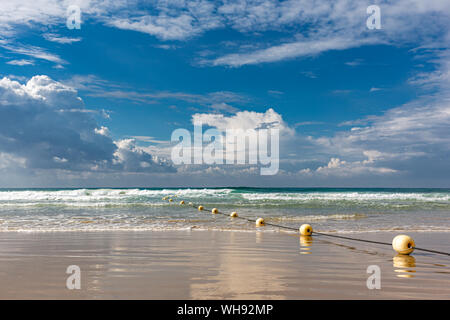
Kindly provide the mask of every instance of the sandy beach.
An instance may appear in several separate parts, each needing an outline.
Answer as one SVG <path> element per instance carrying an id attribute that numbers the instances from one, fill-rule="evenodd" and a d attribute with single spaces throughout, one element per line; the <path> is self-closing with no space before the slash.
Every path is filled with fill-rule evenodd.
<path id="1" fill-rule="evenodd" d="M 52 232 L 32 233 L 8 232 L 0 233 L 0 299 L 277 299 L 450 299 L 450 258 L 416 251 L 412 256 L 397 256 L 391 247 L 321 237 L 301 238 L 297 235 L 278 232 L 259 232 L 193 231 L 136 232 L 121 231 L 113 232 Z M 421 247 L 445 250 L 448 245 L 448 233 L 409 233 Z M 70 265 L 78 265 L 81 271 L 81 290 L 70 290 L 66 289 L 66 268 Z M 366 272 L 368 265 L 378 265 L 381 270 L 381 290 L 369 290 L 366 285 L 367 278 L 371 275 Z M 395 233 L 358 233 L 353 235 L 359 238 L 391 242 Z"/>

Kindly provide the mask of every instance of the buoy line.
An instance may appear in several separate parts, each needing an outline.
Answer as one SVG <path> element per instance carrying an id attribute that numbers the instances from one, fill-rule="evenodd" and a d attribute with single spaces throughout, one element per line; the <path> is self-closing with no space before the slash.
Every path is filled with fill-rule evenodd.
<path id="1" fill-rule="evenodd" d="M 409 254 L 415 250 L 420 251 L 443 255 L 450 256 L 450 253 L 430 249 L 415 247 L 415 243 L 411 237 L 404 235 L 399 235 L 394 238 L 392 243 L 383 242 L 349 237 L 329 234 L 315 231 L 313 233 L 320 236 L 324 236 L 342 239 L 383 245 L 392 246 L 394 250 L 401 254 Z M 197 205 L 189 201 L 188 205 L 201 211 L 209 211 L 213 214 L 219 214 L 237 219 L 246 220 L 246 221 L 255 223 L 257 227 L 260 227 L 266 225 L 299 232 L 303 235 L 311 235 L 313 232 L 311 226 L 307 224 L 302 225 L 300 228 L 297 228 L 281 225 L 265 222 L 263 218 L 253 219 L 239 216 L 236 212 L 232 212 L 230 215 L 220 212 L 216 207 L 210 210 L 201 205 Z M 311 230 L 302 230 L 303 227 L 309 228 Z M 181 201 L 179 205 L 184 205 L 185 201 Z M 169 197 L 161 198 L 166 201 Z"/>

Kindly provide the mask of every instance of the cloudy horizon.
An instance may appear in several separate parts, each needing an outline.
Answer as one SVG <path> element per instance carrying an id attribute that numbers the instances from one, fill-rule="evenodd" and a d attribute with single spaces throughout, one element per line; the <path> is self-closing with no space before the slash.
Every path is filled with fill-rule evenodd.
<path id="1" fill-rule="evenodd" d="M 244 186 L 267 187 L 450 187 L 450 3 L 444 0 L 358 1 L 257 0 L 189 1 L 64 1 L 41 0 L 0 3 L 0 187 L 197 187 Z M 170 157 L 172 148 L 171 133 L 180 127 L 191 131 L 200 120 L 207 129 L 255 129 L 274 126 L 280 130 L 280 169 L 275 176 L 261 176 L 258 167 L 250 165 L 174 165 Z M 367 7 L 374 4 L 381 8 L 381 29 L 367 29 Z M 79 6 L 81 13 L 81 29 L 68 29 L 66 9 L 71 5 Z"/>

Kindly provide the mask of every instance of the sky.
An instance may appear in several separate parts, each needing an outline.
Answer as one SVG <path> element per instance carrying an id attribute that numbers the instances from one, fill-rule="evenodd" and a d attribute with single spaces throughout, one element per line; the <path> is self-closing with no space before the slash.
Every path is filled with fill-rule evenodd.
<path id="1" fill-rule="evenodd" d="M 155 0 L 149 1 L 127 0 L 14 0 L 0 2 L 0 187 L 193 187 L 244 186 L 267 187 L 450 187 L 450 2 L 446 0 L 351 1 L 347 0 L 225 0 L 219 1 Z M 229 127 L 255 129 L 270 125 L 280 130 L 279 169 L 276 175 L 263 176 L 255 165 L 175 164 L 171 161 L 172 133 L 181 127 L 193 132 L 195 119 L 204 119 L 206 128 L 223 130 Z M 372 13 L 366 10 L 371 4 L 380 7 L 381 28 L 369 29 L 366 24 Z M 81 10 L 79 30 L 68 17 L 74 5 Z"/>

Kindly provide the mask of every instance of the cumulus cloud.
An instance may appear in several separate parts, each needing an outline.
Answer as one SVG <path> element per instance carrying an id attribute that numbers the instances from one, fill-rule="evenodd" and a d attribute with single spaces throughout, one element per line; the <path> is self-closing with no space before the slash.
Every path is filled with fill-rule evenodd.
<path id="1" fill-rule="evenodd" d="M 137 147 L 134 139 L 125 139 L 115 142 L 117 149 L 114 153 L 113 163 L 126 171 L 135 172 L 173 172 L 175 171 L 168 160 L 156 156 L 152 156 L 141 148 Z"/>
<path id="2" fill-rule="evenodd" d="M 404 180 L 420 178 L 424 181 L 423 176 L 435 177 L 438 175 L 444 178 L 447 165 L 445 160 L 450 156 L 450 99 L 446 101 L 424 99 L 392 109 L 379 116 L 371 116 L 358 122 L 362 125 L 341 130 L 330 136 L 311 137 L 301 135 L 283 121 L 282 115 L 270 108 L 265 112 L 241 111 L 231 115 L 212 113 L 193 114 L 192 121 L 194 125 L 210 126 L 223 132 L 229 129 L 253 129 L 271 127 L 280 128 L 280 161 L 281 165 L 280 176 L 290 177 L 318 179 L 353 179 L 364 176 L 378 177 L 385 179 L 401 176 Z M 224 168 L 225 172 L 235 172 L 250 167 L 246 166 L 239 169 L 233 168 Z M 192 168 L 198 171 L 202 168 Z M 187 168 L 182 172 L 190 170 Z"/>
<path id="3" fill-rule="evenodd" d="M 387 111 L 379 116 L 371 116 L 360 121 L 361 126 L 339 131 L 332 136 L 308 137 L 303 142 L 307 147 L 303 156 L 307 158 L 309 153 L 316 157 L 309 166 L 299 171 L 300 176 L 319 177 L 324 176 L 355 177 L 369 174 L 374 175 L 393 176 L 401 174 L 404 179 L 420 179 L 424 181 L 428 179 L 448 179 L 448 165 L 447 160 L 450 156 L 450 99 L 439 96 L 432 99 L 421 99 Z M 316 163 L 323 162 L 328 159 L 325 165 Z"/>
<path id="4" fill-rule="evenodd" d="M 280 134 L 294 134 L 293 130 L 287 126 L 287 125 L 283 120 L 281 115 L 271 108 L 263 113 L 251 111 L 240 111 L 235 114 L 230 116 L 226 116 L 222 114 L 211 114 L 207 113 L 201 114 L 194 114 L 192 117 L 192 122 L 194 125 L 201 124 L 216 128 L 221 131 L 243 129 L 241 130 L 255 129 L 253 130 L 274 128 L 280 130 Z"/>
<path id="5" fill-rule="evenodd" d="M 170 164 L 147 153 L 135 145 L 132 140 L 114 141 L 110 138 L 108 128 L 98 125 L 91 113 L 85 112 L 84 103 L 74 89 L 43 75 L 32 77 L 25 85 L 5 77 L 0 80 L 0 151 L 2 164 L 11 163 L 13 159 L 22 159 L 16 163 L 24 165 L 29 169 L 61 169 L 73 171 L 82 170 L 108 171 L 112 170 L 136 172 L 174 171 Z"/>
<path id="6" fill-rule="evenodd" d="M 393 173 L 397 172 L 397 170 L 381 167 L 373 167 L 367 164 L 373 163 L 373 160 L 369 160 L 349 162 L 342 160 L 338 158 L 331 158 L 327 165 L 318 167 L 316 170 L 317 173 L 325 175 L 350 176 L 352 176 L 370 173 L 381 174 Z M 309 169 L 305 172 L 310 173 Z"/>
<path id="7" fill-rule="evenodd" d="M 220 47 L 220 51 L 203 57 L 202 64 L 207 65 L 238 67 L 317 55 L 323 52 L 380 43 L 395 45 L 423 45 L 414 52 L 419 55 L 424 51 L 436 65 L 435 71 L 413 75 L 408 84 L 436 93 L 418 101 L 388 111 L 381 115 L 348 121 L 345 125 L 358 126 L 341 130 L 332 136 L 304 137 L 295 134 L 283 120 L 280 114 L 271 109 L 265 112 L 238 111 L 231 103 L 244 101 L 245 97 L 228 92 L 215 92 L 203 95 L 180 92 L 135 92 L 107 84 L 100 79 L 77 79 L 79 87 L 95 97 L 125 98 L 148 103 L 159 100 L 180 100 L 202 104 L 212 109 L 211 113 L 194 115 L 193 120 L 219 129 L 234 128 L 262 128 L 268 126 L 277 126 L 287 133 L 283 153 L 304 167 L 295 169 L 303 175 L 355 175 L 362 174 L 393 175 L 409 172 L 414 175 L 448 172 L 449 144 L 450 58 L 448 52 L 450 21 L 450 2 L 446 0 L 401 0 L 381 2 L 382 18 L 382 29 L 368 31 L 365 26 L 367 2 L 342 0 L 326 1 L 295 0 L 277 1 L 273 0 L 177 1 L 156 0 L 145 4 L 148 8 L 138 8 L 139 1 L 126 1 L 89 0 L 74 2 L 81 7 L 84 21 L 91 19 L 113 27 L 146 33 L 161 40 L 186 40 L 220 28 L 233 28 L 249 37 L 267 31 L 283 31 L 284 37 L 264 39 L 258 43 Z M 34 168 L 58 168 L 74 170 L 126 170 L 135 172 L 170 170 L 169 165 L 131 140 L 113 141 L 106 127 L 97 124 L 72 85 L 58 83 L 43 77 L 34 77 L 25 85 L 4 77 L 0 82 L 0 166 L 4 168 L 14 163 L 18 166 Z M 39 24 L 49 26 L 64 23 L 66 7 L 75 1 L 39 0 L 25 0 L 20 2 L 4 1 L 0 2 L 0 36 L 11 38 L 22 29 L 16 26 Z M 67 63 L 62 58 L 42 48 L 19 44 L 8 39 L 0 39 L 0 46 L 12 53 L 29 58 L 9 61 L 17 65 L 26 65 L 27 61 L 44 60 L 60 65 Z M 44 35 L 48 40 L 60 43 L 72 43 L 79 38 L 66 38 L 52 33 Z M 362 63 L 357 59 L 346 64 L 355 68 Z M 373 87 L 369 92 L 377 92 L 380 88 Z M 219 113 L 234 113 L 228 116 Z"/>

